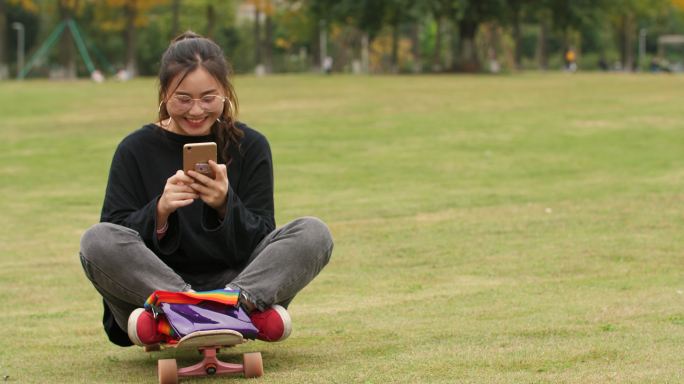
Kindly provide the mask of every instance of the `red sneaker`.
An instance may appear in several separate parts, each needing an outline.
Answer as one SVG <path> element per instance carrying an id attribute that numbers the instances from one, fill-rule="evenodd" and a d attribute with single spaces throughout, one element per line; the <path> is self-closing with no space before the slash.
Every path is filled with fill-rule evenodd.
<path id="1" fill-rule="evenodd" d="M 274 305 L 262 312 L 258 311 L 254 311 L 249 315 L 252 321 L 253 325 L 257 328 L 258 332 L 257 339 L 270 342 L 282 341 L 289 337 L 292 329 L 292 323 L 290 315 L 285 308 L 279 305 Z"/>
<path id="2" fill-rule="evenodd" d="M 128 336 L 133 343 L 139 346 L 153 345 L 162 342 L 166 336 L 158 331 L 157 321 L 156 321 L 151 313 L 142 308 L 138 308 L 131 313 L 128 320 Z"/>

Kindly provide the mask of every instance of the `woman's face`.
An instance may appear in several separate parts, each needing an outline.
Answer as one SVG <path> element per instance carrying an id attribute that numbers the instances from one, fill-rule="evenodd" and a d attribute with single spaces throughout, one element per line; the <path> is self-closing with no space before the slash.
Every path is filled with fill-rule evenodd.
<path id="1" fill-rule="evenodd" d="M 176 86 L 177 78 L 171 82 L 173 93 L 166 96 L 166 104 L 170 119 L 167 129 L 178 134 L 188 136 L 201 136 L 210 134 L 211 127 L 224 110 L 226 100 L 224 92 L 219 82 L 202 66 L 190 73 Z"/>

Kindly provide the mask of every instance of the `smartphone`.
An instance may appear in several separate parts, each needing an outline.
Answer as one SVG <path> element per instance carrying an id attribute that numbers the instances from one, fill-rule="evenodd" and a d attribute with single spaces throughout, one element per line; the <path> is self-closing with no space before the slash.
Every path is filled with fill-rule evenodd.
<path id="1" fill-rule="evenodd" d="M 183 170 L 187 173 L 190 169 L 214 179 L 215 175 L 208 163 L 209 159 L 215 162 L 217 161 L 217 146 L 215 142 L 204 142 L 200 143 L 188 143 L 183 146 Z"/>

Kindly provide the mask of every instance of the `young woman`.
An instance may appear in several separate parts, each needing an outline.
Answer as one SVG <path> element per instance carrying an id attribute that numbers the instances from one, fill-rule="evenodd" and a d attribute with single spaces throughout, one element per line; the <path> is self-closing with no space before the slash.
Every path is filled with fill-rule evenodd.
<path id="1" fill-rule="evenodd" d="M 286 308 L 295 295 L 314 278 L 327 263 L 332 253 L 333 242 L 327 226 L 318 219 L 310 217 L 300 218 L 276 230 L 274 217 L 272 160 L 269 144 L 263 135 L 236 120 L 238 102 L 229 79 L 229 69 L 221 49 L 212 41 L 187 31 L 172 42 L 162 57 L 159 78 L 159 120 L 130 134 L 119 144 L 112 161 L 100 222 L 86 231 L 81 240 L 80 258 L 86 275 L 104 299 L 103 325 L 110 340 L 120 346 L 156 344 L 163 338 L 152 315 L 140 308 L 153 291 L 201 291 L 226 288 L 240 290 L 240 305 L 248 312 L 263 341 L 281 341 L 289 336 L 292 322 Z M 184 143 L 217 142 L 218 162 L 209 161 L 214 178 L 192 171 L 182 172 L 182 150 Z"/>

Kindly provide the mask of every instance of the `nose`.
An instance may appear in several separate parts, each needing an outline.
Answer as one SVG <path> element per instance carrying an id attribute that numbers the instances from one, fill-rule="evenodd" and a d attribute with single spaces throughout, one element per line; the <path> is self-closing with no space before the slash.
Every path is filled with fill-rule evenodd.
<path id="1" fill-rule="evenodd" d="M 200 107 L 200 103 L 199 100 L 192 100 L 192 105 L 190 109 L 188 111 L 189 114 L 194 115 L 199 115 L 204 113 L 204 110 Z"/>

